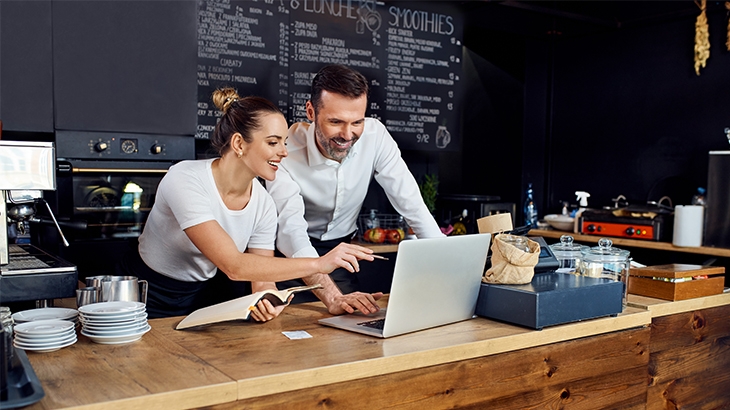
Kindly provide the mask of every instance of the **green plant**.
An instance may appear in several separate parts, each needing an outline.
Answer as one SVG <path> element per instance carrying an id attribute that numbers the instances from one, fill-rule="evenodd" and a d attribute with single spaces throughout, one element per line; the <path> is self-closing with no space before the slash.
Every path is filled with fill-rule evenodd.
<path id="1" fill-rule="evenodd" d="M 429 211 L 433 213 L 436 209 L 436 199 L 437 195 L 438 179 L 437 175 L 433 174 L 424 174 L 422 181 L 419 185 L 420 192 L 422 196 L 423 200 Z"/>

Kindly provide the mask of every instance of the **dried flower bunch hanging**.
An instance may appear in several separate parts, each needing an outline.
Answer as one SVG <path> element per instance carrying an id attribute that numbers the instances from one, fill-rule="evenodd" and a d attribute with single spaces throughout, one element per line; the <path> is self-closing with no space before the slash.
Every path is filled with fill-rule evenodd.
<path id="1" fill-rule="evenodd" d="M 728 14 L 729 18 L 728 19 L 727 34 L 726 47 L 729 52 L 730 50 L 730 1 L 726 1 L 725 4 L 726 9 L 728 10 Z"/>
<path id="2" fill-rule="evenodd" d="M 695 26 L 696 31 L 695 35 L 694 58 L 694 67 L 697 75 L 700 75 L 700 67 L 704 68 L 706 66 L 706 62 L 710 55 L 709 30 L 708 21 L 706 15 L 706 0 L 701 0 L 701 4 L 697 4 L 697 0 L 695 2 L 701 10 L 700 14 L 697 18 Z"/>

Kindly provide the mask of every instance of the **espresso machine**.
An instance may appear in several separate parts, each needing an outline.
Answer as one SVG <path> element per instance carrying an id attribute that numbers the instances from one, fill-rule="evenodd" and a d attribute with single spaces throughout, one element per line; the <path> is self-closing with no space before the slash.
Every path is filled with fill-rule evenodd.
<path id="1" fill-rule="evenodd" d="M 36 206 L 43 204 L 51 211 L 47 204 L 42 198 L 42 191 L 56 190 L 56 170 L 55 150 L 51 142 L 12 141 L 0 140 L 0 289 L 0 303 L 4 304 L 12 302 L 35 301 L 37 305 L 47 305 L 49 300 L 75 296 L 78 278 L 76 266 L 52 255 L 29 243 L 15 243 L 19 235 L 23 236 L 28 228 L 28 221 L 34 218 Z M 60 228 L 51 213 L 54 222 L 60 233 Z"/>

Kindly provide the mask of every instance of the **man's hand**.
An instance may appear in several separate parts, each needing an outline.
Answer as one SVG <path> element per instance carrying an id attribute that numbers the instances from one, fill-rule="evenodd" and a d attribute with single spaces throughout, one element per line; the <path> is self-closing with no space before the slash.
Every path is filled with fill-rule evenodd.
<path id="1" fill-rule="evenodd" d="M 332 302 L 328 306 L 329 313 L 335 315 L 340 315 L 346 313 L 353 313 L 357 310 L 364 314 L 370 314 L 379 311 L 380 309 L 376 302 L 378 300 L 383 296 L 383 292 L 371 293 L 354 292 L 352 293 L 343 295 L 335 296 Z"/>

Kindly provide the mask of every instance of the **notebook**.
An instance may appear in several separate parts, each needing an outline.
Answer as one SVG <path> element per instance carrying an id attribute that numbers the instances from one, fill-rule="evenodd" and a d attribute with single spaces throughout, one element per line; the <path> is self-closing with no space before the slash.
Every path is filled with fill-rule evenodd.
<path id="1" fill-rule="evenodd" d="M 378 337 L 385 338 L 469 319 L 473 317 L 491 238 L 491 234 L 473 234 L 439 238 L 407 240 L 399 244 L 387 308 L 373 315 L 354 314 L 337 316 L 318 320 L 321 324 Z M 379 323 L 383 329 L 377 329 Z"/>

